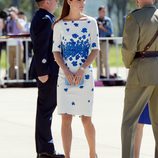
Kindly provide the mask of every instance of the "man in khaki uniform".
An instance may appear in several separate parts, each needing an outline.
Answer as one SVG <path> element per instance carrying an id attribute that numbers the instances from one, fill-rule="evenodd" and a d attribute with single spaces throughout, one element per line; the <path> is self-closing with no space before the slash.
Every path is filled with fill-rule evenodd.
<path id="1" fill-rule="evenodd" d="M 139 4 L 141 8 L 134 11 L 127 16 L 125 26 L 123 37 L 123 42 L 122 51 L 123 59 L 125 66 L 129 69 L 129 73 L 126 86 L 125 93 L 124 109 L 122 125 L 122 158 L 134 158 L 133 148 L 136 124 L 137 124 L 139 117 L 143 110 L 147 102 L 149 102 L 150 115 L 156 144 L 155 153 L 155 158 L 158 158 L 158 37 L 157 39 L 158 33 L 158 11 L 154 5 L 154 0 L 138 0 Z"/>

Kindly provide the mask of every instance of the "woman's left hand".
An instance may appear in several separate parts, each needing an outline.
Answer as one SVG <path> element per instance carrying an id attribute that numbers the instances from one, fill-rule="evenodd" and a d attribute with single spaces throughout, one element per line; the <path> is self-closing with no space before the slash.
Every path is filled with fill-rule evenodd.
<path id="1" fill-rule="evenodd" d="M 84 70 L 80 69 L 76 72 L 74 79 L 74 85 L 79 85 L 79 84 L 81 81 L 84 75 Z"/>

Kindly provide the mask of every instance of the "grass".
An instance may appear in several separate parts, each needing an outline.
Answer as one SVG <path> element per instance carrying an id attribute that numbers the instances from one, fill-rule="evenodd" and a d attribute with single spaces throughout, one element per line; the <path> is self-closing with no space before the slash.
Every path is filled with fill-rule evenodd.
<path id="1" fill-rule="evenodd" d="M 109 50 L 109 63 L 110 67 L 122 67 L 123 65 L 121 53 L 121 46 L 118 47 L 118 51 L 116 55 L 116 47 L 112 45 Z M 3 68 L 7 67 L 6 66 L 6 52 L 3 50 L 1 55 L 0 68 L 2 67 Z M 96 67 L 96 63 L 94 61 L 93 66 Z"/>
<path id="2" fill-rule="evenodd" d="M 1 68 L 6 68 L 6 51 L 2 50 L 1 54 L 0 67 Z"/>
<path id="3" fill-rule="evenodd" d="M 118 50 L 115 49 L 117 48 L 113 45 L 112 45 L 109 50 L 109 63 L 110 67 L 120 67 L 125 66 L 123 64 L 121 52 L 121 46 L 118 46 Z M 93 66 L 96 67 L 96 63 L 94 61 Z"/>
<path id="4" fill-rule="evenodd" d="M 116 51 L 116 47 L 112 46 L 110 49 L 110 53 L 109 56 L 110 60 L 109 63 L 111 67 L 117 67 L 117 66 L 119 67 L 122 66 L 120 67 L 125 66 L 123 64 L 121 52 L 121 46 L 118 46 L 118 51 Z"/>

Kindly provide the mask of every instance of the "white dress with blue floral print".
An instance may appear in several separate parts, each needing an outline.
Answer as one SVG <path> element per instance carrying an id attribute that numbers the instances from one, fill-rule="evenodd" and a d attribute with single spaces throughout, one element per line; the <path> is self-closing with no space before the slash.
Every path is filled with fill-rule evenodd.
<path id="1" fill-rule="evenodd" d="M 59 22 L 55 24 L 54 28 L 53 47 L 53 52 L 60 52 L 66 65 L 69 69 L 71 72 L 75 73 L 82 65 L 86 60 L 90 54 L 93 49 L 100 49 L 99 46 L 99 42 L 98 29 L 97 24 L 95 19 L 91 17 L 87 17 L 87 20 L 69 21 L 60 20 Z M 75 86 L 70 86 L 65 83 L 65 76 L 61 68 L 60 67 L 58 79 L 57 93 L 57 97 L 58 113 L 61 114 L 66 114 L 84 116 L 92 116 L 93 103 L 94 89 L 94 83 L 92 66 L 90 66 L 86 68 L 84 76 L 84 81 L 83 85 Z"/>

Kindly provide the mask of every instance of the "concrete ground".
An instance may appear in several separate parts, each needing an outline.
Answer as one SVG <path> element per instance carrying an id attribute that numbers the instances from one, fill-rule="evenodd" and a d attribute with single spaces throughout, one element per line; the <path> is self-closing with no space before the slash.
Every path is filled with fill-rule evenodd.
<path id="1" fill-rule="evenodd" d="M 10 89 L 0 89 L 0 158 L 35 158 L 36 156 L 35 152 L 34 133 L 35 114 L 36 110 L 36 105 L 37 89 L 35 88 L 19 89 L 21 88 L 14 88 Z M 124 92 L 124 87 L 108 87 L 104 88 L 95 88 L 95 101 L 94 106 L 93 121 L 95 125 L 97 133 L 97 150 L 99 158 L 121 158 L 121 149 L 120 132 L 120 128 L 122 117 L 123 104 Z M 72 154 L 72 158 L 88 158 L 88 147 L 85 138 L 82 125 L 79 118 L 75 116 L 73 123 L 73 137 Z M 154 157 L 154 141 L 151 126 L 145 126 L 144 133 L 143 142 L 141 152 L 141 158 L 150 158 Z M 52 127 L 54 135 L 54 139 L 56 146 L 57 151 L 63 152 L 62 147 L 60 132 L 60 118 L 55 111 L 54 118 Z"/>

